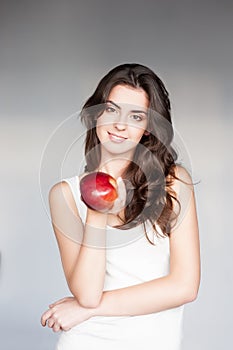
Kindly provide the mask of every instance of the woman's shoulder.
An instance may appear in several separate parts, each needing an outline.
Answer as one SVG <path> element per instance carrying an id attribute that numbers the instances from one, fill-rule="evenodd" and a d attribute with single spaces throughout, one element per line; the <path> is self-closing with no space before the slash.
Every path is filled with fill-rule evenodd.
<path id="1" fill-rule="evenodd" d="M 77 176 L 65 179 L 64 179 L 52 185 L 52 186 L 49 191 L 49 195 L 48 195 L 50 206 L 57 206 L 58 204 L 63 205 L 67 205 L 77 211 L 77 207 L 74 195 L 73 186 L 78 180 L 78 176 L 76 177 Z M 78 186 L 78 183 L 75 185 Z"/>
<path id="2" fill-rule="evenodd" d="M 171 167 L 169 173 L 167 177 L 167 180 L 175 183 L 177 181 L 182 181 L 187 183 L 188 184 L 192 184 L 192 176 L 190 171 L 182 165 L 180 164 L 175 164 L 175 165 Z"/>
<path id="3" fill-rule="evenodd" d="M 61 181 L 56 183 L 50 188 L 49 193 L 49 200 L 50 202 L 55 200 L 68 199 L 70 198 L 72 193 L 69 185 L 66 180 L 61 180 Z"/>
<path id="4" fill-rule="evenodd" d="M 188 182 L 186 183 L 192 184 L 192 176 L 190 171 L 182 165 L 178 164 L 176 164 L 175 167 L 175 173 L 176 177 L 185 182 Z"/>
<path id="5" fill-rule="evenodd" d="M 181 183 L 186 185 L 187 186 L 191 189 L 193 188 L 193 182 L 191 172 L 186 168 L 183 165 L 177 164 L 173 167 L 173 171 L 169 174 L 169 179 L 172 180 L 173 186 L 172 184 L 172 188 L 174 186 L 176 187 L 180 185 Z"/>
<path id="6" fill-rule="evenodd" d="M 71 191 L 69 184 L 75 177 L 71 177 L 69 178 L 65 178 L 59 181 L 52 185 L 52 186 L 49 191 L 49 196 L 52 196 L 58 194 L 56 193 L 61 193 L 61 191 L 64 191 L 64 194 L 68 194 L 72 192 Z"/>

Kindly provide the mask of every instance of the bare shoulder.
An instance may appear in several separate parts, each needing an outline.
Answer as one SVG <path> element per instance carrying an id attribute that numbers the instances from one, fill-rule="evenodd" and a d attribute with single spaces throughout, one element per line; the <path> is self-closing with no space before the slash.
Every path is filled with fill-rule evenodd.
<path id="1" fill-rule="evenodd" d="M 57 196 L 58 195 L 62 193 L 67 194 L 71 193 L 68 183 L 66 181 L 62 181 L 57 183 L 52 186 L 49 192 L 49 197 Z"/>
<path id="2" fill-rule="evenodd" d="M 49 200 L 50 208 L 57 207 L 58 205 L 63 206 L 65 205 L 71 208 L 77 214 L 79 213 L 78 212 L 76 204 L 71 190 L 69 185 L 66 181 L 62 181 L 57 183 L 52 186 L 49 192 Z"/>
<path id="3" fill-rule="evenodd" d="M 180 165 L 176 165 L 175 168 L 175 175 L 176 177 L 173 182 L 172 188 L 176 193 L 179 192 L 180 192 L 181 187 L 185 188 L 190 191 L 193 191 L 193 182 L 192 177 L 190 173 L 185 167 Z"/>
<path id="4" fill-rule="evenodd" d="M 180 165 L 177 164 L 175 167 L 175 172 L 176 176 L 180 178 L 182 180 L 188 183 L 192 183 L 192 177 L 190 173 L 184 166 Z"/>

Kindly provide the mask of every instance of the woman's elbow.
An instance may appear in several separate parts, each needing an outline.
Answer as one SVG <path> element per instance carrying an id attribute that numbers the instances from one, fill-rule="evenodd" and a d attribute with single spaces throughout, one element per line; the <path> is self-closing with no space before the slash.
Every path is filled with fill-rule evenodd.
<path id="1" fill-rule="evenodd" d="M 78 291 L 77 288 L 70 288 L 70 290 L 73 295 L 78 301 L 81 306 L 85 308 L 97 308 L 100 303 L 102 297 L 102 293 L 97 294 L 84 292 Z"/>
<path id="2" fill-rule="evenodd" d="M 186 288 L 185 287 L 184 298 L 184 303 L 189 303 L 195 301 L 197 299 L 198 295 L 199 286 L 194 286 L 190 287 L 190 286 Z"/>
<path id="3" fill-rule="evenodd" d="M 185 303 L 189 303 L 195 301 L 197 298 L 198 293 L 196 293 L 192 291 L 188 293 L 186 293 L 184 300 L 185 298 Z"/>
<path id="4" fill-rule="evenodd" d="M 97 308 L 99 306 L 101 299 L 101 297 L 97 297 L 91 296 L 85 295 L 87 296 L 79 297 L 78 296 L 78 301 L 81 306 L 85 308 Z"/>

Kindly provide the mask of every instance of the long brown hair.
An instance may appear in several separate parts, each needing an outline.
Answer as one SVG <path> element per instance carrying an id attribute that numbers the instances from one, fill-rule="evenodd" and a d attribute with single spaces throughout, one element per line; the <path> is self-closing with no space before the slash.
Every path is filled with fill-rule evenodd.
<path id="1" fill-rule="evenodd" d="M 81 112 L 81 119 L 87 127 L 85 146 L 86 166 L 85 171 L 90 172 L 98 168 L 101 156 L 98 145 L 100 142 L 97 136 L 95 127 L 97 118 L 102 114 L 104 105 L 113 87 L 117 85 L 124 85 L 136 88 L 141 88 L 146 92 L 149 99 L 148 135 L 143 135 L 135 151 L 134 156 L 128 167 L 124 171 L 122 178 L 126 180 L 127 196 L 131 198 L 124 210 L 124 222 L 116 227 L 123 229 L 131 228 L 139 224 L 143 224 L 145 229 L 145 223 L 148 219 L 157 235 L 161 235 L 156 228 L 156 224 L 160 226 L 163 236 L 169 236 L 172 224 L 179 214 L 174 212 L 174 199 L 180 205 L 175 192 L 171 189 L 174 179 L 178 179 L 175 174 L 175 169 L 177 158 L 177 154 L 171 145 L 174 135 L 171 118 L 171 109 L 169 95 L 163 83 L 157 75 L 149 68 L 140 64 L 133 63 L 120 65 L 109 71 L 107 75 L 102 78 L 93 94 L 89 98 L 84 105 Z M 150 240 L 145 230 L 146 236 L 149 242 L 153 244 Z M 127 186 L 128 182 L 131 186 Z"/>

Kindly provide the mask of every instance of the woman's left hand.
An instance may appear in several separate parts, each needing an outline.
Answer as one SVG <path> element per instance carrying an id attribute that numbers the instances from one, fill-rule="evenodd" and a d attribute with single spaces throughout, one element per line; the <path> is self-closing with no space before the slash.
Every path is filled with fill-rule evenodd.
<path id="1" fill-rule="evenodd" d="M 66 297 L 59 300 L 54 303 L 49 305 L 49 309 L 42 314 L 41 319 L 41 323 L 43 327 L 47 326 L 53 329 L 54 332 L 57 332 L 61 330 L 67 331 L 73 327 L 79 324 L 88 319 L 94 315 L 94 309 L 90 309 L 82 307 L 78 302 L 76 298 L 72 297 Z"/>

